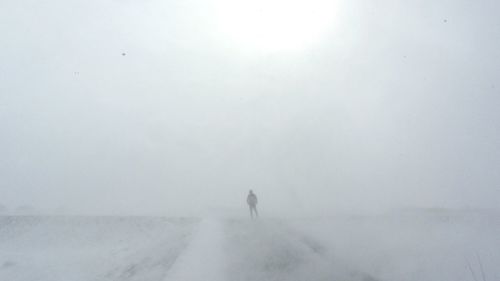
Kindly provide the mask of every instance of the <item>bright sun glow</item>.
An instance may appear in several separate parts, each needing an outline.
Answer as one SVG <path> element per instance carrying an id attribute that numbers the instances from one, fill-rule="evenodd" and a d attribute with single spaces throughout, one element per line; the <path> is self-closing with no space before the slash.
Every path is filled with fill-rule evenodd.
<path id="1" fill-rule="evenodd" d="M 287 51 L 295 51 L 302 50 L 315 44 L 333 27 L 335 16 L 335 2 L 331 0 L 255 0 L 248 1 L 234 0 L 218 0 L 216 8 L 217 28 L 225 39 L 232 44 L 236 44 L 240 48 L 257 50 L 266 52 Z"/>

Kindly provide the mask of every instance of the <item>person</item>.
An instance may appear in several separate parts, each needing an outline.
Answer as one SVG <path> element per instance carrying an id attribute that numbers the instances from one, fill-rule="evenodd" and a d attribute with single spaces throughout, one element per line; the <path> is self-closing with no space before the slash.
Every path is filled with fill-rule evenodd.
<path id="1" fill-rule="evenodd" d="M 253 219 L 255 213 L 255 217 L 258 217 L 258 212 L 256 207 L 258 202 L 257 196 L 254 194 L 252 190 L 250 190 L 248 195 L 247 198 L 247 204 L 249 205 L 251 218 Z"/>

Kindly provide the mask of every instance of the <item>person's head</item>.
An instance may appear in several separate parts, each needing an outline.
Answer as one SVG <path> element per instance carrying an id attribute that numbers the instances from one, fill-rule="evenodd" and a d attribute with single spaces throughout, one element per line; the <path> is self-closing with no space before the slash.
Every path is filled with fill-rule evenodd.
<path id="1" fill-rule="evenodd" d="M 253 190 L 249 190 L 249 194 L 253 194 Z"/>

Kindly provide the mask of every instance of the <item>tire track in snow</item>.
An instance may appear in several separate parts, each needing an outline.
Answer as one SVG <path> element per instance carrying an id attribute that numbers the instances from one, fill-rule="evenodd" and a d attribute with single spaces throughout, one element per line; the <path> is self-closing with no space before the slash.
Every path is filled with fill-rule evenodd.
<path id="1" fill-rule="evenodd" d="M 346 265 L 328 256 L 324 247 L 319 243 L 310 238 L 289 229 L 282 221 L 274 220 L 261 220 L 257 221 L 241 220 L 228 220 L 225 226 L 226 241 L 225 250 L 228 256 L 227 275 L 231 281 L 273 280 L 300 281 L 306 280 L 311 281 L 341 280 L 346 281 L 377 281 L 368 275 L 358 271 L 349 269 Z"/>
<path id="2" fill-rule="evenodd" d="M 165 281 L 222 281 L 226 280 L 225 275 L 225 257 L 222 246 L 223 242 L 223 235 L 220 221 L 212 219 L 202 220 L 195 236 L 187 248 L 181 255 L 166 276 Z"/>

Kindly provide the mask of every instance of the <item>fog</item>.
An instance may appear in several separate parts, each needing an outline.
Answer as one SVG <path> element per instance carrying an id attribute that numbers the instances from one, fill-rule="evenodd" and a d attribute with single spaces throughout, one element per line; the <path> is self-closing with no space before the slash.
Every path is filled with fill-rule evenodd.
<path id="1" fill-rule="evenodd" d="M 250 8 L 265 12 L 267 6 L 259 0 L 238 10 L 224 1 L 93 0 L 14 1 L 0 1 L 0 203 L 11 210 L 24 206 L 43 210 L 90 214 L 140 214 L 191 215 L 213 210 L 246 212 L 245 194 L 252 188 L 259 198 L 259 211 L 264 215 L 328 214 L 338 212 L 375 212 L 396 208 L 494 208 L 500 204 L 500 83 L 500 22 L 498 1 L 384 1 L 344 0 L 328 2 L 332 12 L 316 37 L 306 37 L 320 27 L 300 33 L 300 23 L 285 32 L 302 34 L 304 40 L 296 43 L 283 40 L 270 47 L 263 41 L 249 41 L 248 31 L 221 19 L 245 18 L 242 10 Z M 286 2 L 277 2 L 285 15 L 288 10 Z M 310 22 L 299 13 L 294 22 Z M 280 22 L 281 9 L 270 17 Z M 303 11 L 315 15 L 321 2 L 313 9 Z M 272 39 L 286 31 L 279 29 Z"/>

